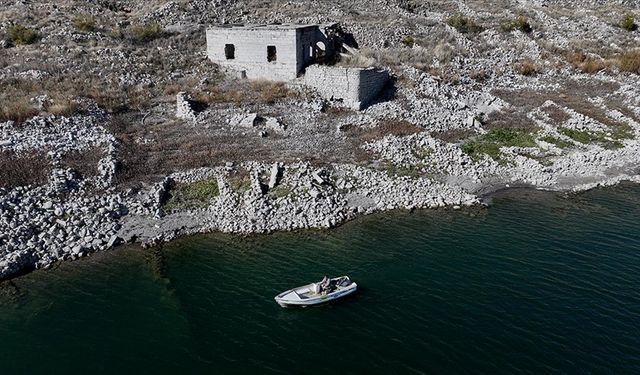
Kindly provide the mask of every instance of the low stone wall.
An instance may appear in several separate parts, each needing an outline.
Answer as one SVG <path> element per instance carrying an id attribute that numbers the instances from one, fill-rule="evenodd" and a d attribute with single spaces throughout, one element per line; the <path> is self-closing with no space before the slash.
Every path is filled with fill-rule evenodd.
<path id="1" fill-rule="evenodd" d="M 182 119 L 196 122 L 196 114 L 193 108 L 191 101 L 191 97 L 185 92 L 179 92 L 176 97 L 176 117 Z"/>
<path id="2" fill-rule="evenodd" d="M 389 75 L 387 71 L 374 68 L 350 68 L 314 65 L 307 67 L 304 78 L 305 85 L 314 88 L 324 97 L 330 100 L 342 101 L 344 105 L 356 110 L 363 109 L 377 97 L 389 79 Z"/>

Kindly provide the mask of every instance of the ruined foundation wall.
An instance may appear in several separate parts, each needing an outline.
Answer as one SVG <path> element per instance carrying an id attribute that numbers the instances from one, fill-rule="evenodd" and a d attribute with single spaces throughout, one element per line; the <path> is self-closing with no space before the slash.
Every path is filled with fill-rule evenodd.
<path id="1" fill-rule="evenodd" d="M 388 80 L 388 74 L 386 71 L 373 68 L 361 69 L 363 68 L 349 68 L 322 66 L 314 66 L 307 67 L 305 74 L 304 81 L 306 85 L 315 89 L 324 97 L 330 100 L 342 101 L 344 105 L 357 110 L 364 108 L 376 98 Z"/>

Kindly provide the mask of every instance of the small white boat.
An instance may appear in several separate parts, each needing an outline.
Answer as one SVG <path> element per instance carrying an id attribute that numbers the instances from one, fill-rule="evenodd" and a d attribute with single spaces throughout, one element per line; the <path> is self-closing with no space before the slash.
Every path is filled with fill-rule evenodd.
<path id="1" fill-rule="evenodd" d="M 328 302 L 351 294 L 357 290 L 357 284 L 350 280 L 348 276 L 343 276 L 330 279 L 326 278 L 322 281 L 318 283 L 313 283 L 285 291 L 279 294 L 275 297 L 275 301 L 283 307 L 302 306 L 306 306 L 315 305 Z"/>

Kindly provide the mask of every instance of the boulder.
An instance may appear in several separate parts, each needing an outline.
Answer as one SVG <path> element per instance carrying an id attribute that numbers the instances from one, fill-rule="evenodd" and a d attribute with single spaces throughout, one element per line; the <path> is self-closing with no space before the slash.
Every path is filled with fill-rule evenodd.
<path id="1" fill-rule="evenodd" d="M 323 184 L 327 183 L 328 174 L 326 170 L 322 169 L 318 169 L 312 173 L 313 180 L 317 183 L 322 185 Z"/>
<path id="2" fill-rule="evenodd" d="M 249 113 L 247 114 L 242 114 L 234 116 L 231 118 L 230 122 L 232 125 L 250 128 L 256 126 L 259 121 L 259 116 L 255 113 Z"/>
<path id="3" fill-rule="evenodd" d="M 286 126 L 280 123 L 280 122 L 277 118 L 273 117 L 266 117 L 265 126 L 269 129 L 273 130 L 274 131 L 282 131 L 286 130 Z"/>
<path id="4" fill-rule="evenodd" d="M 314 188 L 313 188 L 309 190 L 309 193 L 312 198 L 316 199 L 322 196 L 321 192 L 318 189 Z"/>

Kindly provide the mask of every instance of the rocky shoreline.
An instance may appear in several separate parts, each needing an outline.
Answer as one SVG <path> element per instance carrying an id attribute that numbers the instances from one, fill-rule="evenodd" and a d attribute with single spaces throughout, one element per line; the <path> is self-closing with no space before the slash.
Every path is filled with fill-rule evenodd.
<path id="1" fill-rule="evenodd" d="M 334 162 L 320 165 L 309 162 L 226 162 L 224 166 L 199 168 L 169 174 L 161 182 L 136 189 L 121 189 L 113 182 L 118 169 L 119 141 L 103 127 L 109 116 L 90 102 L 88 112 L 74 116 L 35 116 L 18 127 L 12 121 L 0 125 L 0 150 L 20 153 L 29 150 L 49 150 L 46 156 L 53 167 L 46 185 L 0 188 L 0 279 L 8 279 L 31 269 L 46 268 L 58 261 L 75 259 L 125 243 L 138 243 L 147 248 L 185 235 L 217 231 L 242 234 L 333 227 L 359 216 L 387 210 L 449 207 L 456 208 L 481 204 L 483 196 L 497 189 L 524 185 L 539 189 L 577 192 L 627 181 L 639 182 L 640 126 L 634 119 L 614 110 L 609 116 L 627 123 L 629 135 L 623 140 L 607 139 L 620 143 L 608 148 L 602 143 L 582 144 L 559 132 L 542 110 L 553 105 L 566 113 L 565 127 L 605 133 L 608 128 L 601 123 L 549 101 L 529 113 L 542 130 L 535 139 L 535 147 L 500 146 L 501 160 L 485 155 L 474 157 L 462 151 L 461 145 L 437 139 L 428 130 L 406 135 L 390 134 L 364 143 L 361 148 L 375 157 L 361 165 Z M 95 177 L 85 177 L 60 163 L 65 154 L 91 148 L 101 150 Z M 498 110 L 506 104 L 486 93 L 450 111 L 456 114 Z M 193 206 L 171 205 L 172 195 L 203 182 L 209 184 L 210 193 Z M 381 113 L 388 114 L 396 103 L 376 104 L 358 116 L 362 129 L 370 128 Z M 548 134 L 574 146 L 568 152 L 543 139 Z M 206 110 L 195 117 L 195 121 L 203 122 L 214 113 Z M 334 137 L 346 137 L 346 131 L 338 124 Z M 437 120 L 454 125 L 461 120 L 454 118 Z M 296 123 L 282 132 L 295 135 Z M 252 132 L 254 126 L 232 125 Z"/>
<path id="2" fill-rule="evenodd" d="M 309 2 L 302 5 L 290 2 L 202 1 L 88 1 L 80 2 L 6 2 L 0 12 L 0 281 L 60 261 L 76 259 L 126 243 L 150 247 L 185 235 L 217 231 L 242 234 L 333 227 L 357 217 L 387 210 L 451 208 L 482 205 L 486 196 L 500 189 L 523 186 L 545 190 L 577 192 L 627 181 L 640 182 L 640 34 L 632 14 L 639 14 L 637 2 L 607 3 L 577 0 L 496 2 L 371 0 Z M 205 29 L 212 24 L 340 23 L 344 33 L 359 46 L 343 51 L 336 65 L 346 67 L 374 66 L 388 71 L 392 79 L 379 99 L 363 111 L 354 111 L 294 81 L 288 83 L 237 79 L 207 59 Z M 619 23 L 623 18 L 633 21 L 626 29 Z"/>
<path id="3" fill-rule="evenodd" d="M 107 136 L 104 159 L 100 163 L 103 174 L 93 181 L 79 179 L 72 169 L 54 169 L 48 184 L 41 186 L 0 189 L 0 279 L 8 279 L 32 269 L 46 268 L 58 261 L 75 259 L 125 243 L 138 243 L 143 247 L 155 246 L 185 235 L 217 231 L 243 234 L 316 228 L 331 228 L 362 215 L 388 210 L 450 207 L 455 209 L 481 204 L 482 197 L 496 190 L 523 185 L 540 189 L 577 192 L 627 181 L 640 182 L 640 175 L 629 173 L 639 165 L 620 158 L 627 154 L 623 148 L 615 153 L 592 152 L 589 165 L 594 173 L 574 172 L 585 165 L 581 162 L 568 169 L 565 159 L 559 159 L 560 168 L 549 168 L 547 176 L 535 179 L 513 178 L 508 176 L 523 176 L 522 165 L 500 166 L 488 158 L 476 163 L 460 154 L 459 165 L 476 166 L 455 179 L 400 176 L 368 167 L 346 164 L 332 164 L 316 168 L 306 161 L 291 164 L 247 162 L 236 165 L 229 163 L 222 167 L 197 169 L 172 174 L 144 191 L 118 191 L 110 186 L 96 194 L 92 189 L 105 183 L 116 166 L 109 149 L 115 146 Z M 219 193 L 204 206 L 190 209 L 166 207 L 174 185 L 188 186 L 199 181 L 214 181 Z M 404 144 L 429 144 L 438 153 L 435 141 L 427 136 L 420 134 L 403 138 Z M 230 176 L 238 170 L 247 171 L 247 184 L 239 190 L 230 185 Z M 593 168 L 598 165 L 615 166 L 616 175 L 607 175 L 607 170 Z M 389 145 L 398 140 L 390 136 L 384 139 L 385 150 L 394 149 Z M 561 171 L 573 169 L 572 178 L 561 179 Z M 445 148 L 445 155 L 431 160 L 454 160 Z M 43 138 L 54 144 L 56 140 L 54 132 Z M 546 185 L 535 185 L 530 181 L 553 181 Z M 500 171 L 487 178 L 492 167 Z M 82 135 L 72 143 L 82 145 Z M 569 160 L 582 160 L 584 153 Z M 96 140 L 94 133 L 85 136 Z M 32 120 L 36 128 L 40 120 Z"/>

